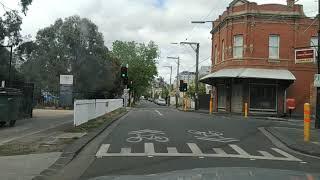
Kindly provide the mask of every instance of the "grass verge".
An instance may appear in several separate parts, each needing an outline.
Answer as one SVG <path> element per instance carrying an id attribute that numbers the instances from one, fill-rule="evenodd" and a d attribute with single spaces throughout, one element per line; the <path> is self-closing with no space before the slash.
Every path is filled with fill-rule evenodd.
<path id="1" fill-rule="evenodd" d="M 73 133 L 90 132 L 94 130 L 102 125 L 106 123 L 111 123 L 116 120 L 115 118 L 119 116 L 121 114 L 126 112 L 126 110 L 125 108 L 121 108 L 112 112 L 108 113 L 105 115 L 89 121 L 88 122 L 76 127 L 72 127 L 72 128 L 65 130 L 65 132 Z"/>
<path id="2" fill-rule="evenodd" d="M 43 153 L 54 152 L 62 152 L 67 145 L 73 143 L 78 138 L 71 138 L 67 139 L 61 138 L 56 138 L 57 135 L 65 133 L 82 133 L 86 132 L 87 133 L 93 131 L 97 128 L 101 127 L 104 123 L 111 123 L 117 119 L 115 118 L 127 111 L 124 107 L 120 109 L 116 110 L 105 115 L 92 120 L 88 122 L 77 127 L 71 127 L 71 125 L 62 129 L 61 128 L 57 129 L 50 130 L 49 132 L 43 132 L 39 133 L 29 136 L 4 144 L 0 146 L 0 156 L 7 156 L 22 155 Z"/>

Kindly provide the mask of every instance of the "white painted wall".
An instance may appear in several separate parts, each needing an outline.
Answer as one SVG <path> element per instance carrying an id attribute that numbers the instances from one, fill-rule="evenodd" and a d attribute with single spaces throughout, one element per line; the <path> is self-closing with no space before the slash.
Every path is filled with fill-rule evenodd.
<path id="1" fill-rule="evenodd" d="M 123 100 L 121 99 L 97 99 L 95 100 L 76 100 L 74 103 L 74 126 L 78 126 L 91 120 L 104 115 L 107 113 L 111 112 L 122 107 L 123 107 Z"/>

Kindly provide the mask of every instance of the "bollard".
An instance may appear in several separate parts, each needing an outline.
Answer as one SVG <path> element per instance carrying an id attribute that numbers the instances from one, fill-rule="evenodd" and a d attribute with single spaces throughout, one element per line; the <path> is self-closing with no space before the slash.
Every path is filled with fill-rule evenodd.
<path id="1" fill-rule="evenodd" d="M 187 104 L 185 96 L 184 98 L 184 110 L 186 113 L 187 109 Z"/>
<path id="2" fill-rule="evenodd" d="M 209 113 L 212 114 L 213 110 L 213 95 L 211 93 L 210 102 L 210 106 Z"/>
<path id="3" fill-rule="evenodd" d="M 311 123 L 310 116 L 310 105 L 309 103 L 305 103 L 304 106 L 304 140 L 305 142 L 309 142 L 310 140 L 310 121 Z"/>
<path id="4" fill-rule="evenodd" d="M 245 110 L 244 115 L 246 119 L 248 116 L 248 103 L 245 103 Z"/>

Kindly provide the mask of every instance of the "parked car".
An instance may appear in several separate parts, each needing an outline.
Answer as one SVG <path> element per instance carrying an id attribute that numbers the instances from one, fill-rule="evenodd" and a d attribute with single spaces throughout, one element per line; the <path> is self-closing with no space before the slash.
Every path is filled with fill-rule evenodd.
<path id="1" fill-rule="evenodd" d="M 166 101 L 163 99 L 157 99 L 156 102 L 156 104 L 164 106 L 166 105 Z"/>

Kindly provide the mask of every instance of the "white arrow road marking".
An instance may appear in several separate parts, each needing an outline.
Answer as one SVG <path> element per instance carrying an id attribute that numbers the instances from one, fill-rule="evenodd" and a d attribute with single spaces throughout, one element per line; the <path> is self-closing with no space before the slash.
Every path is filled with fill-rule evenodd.
<path id="1" fill-rule="evenodd" d="M 161 116 L 163 116 L 163 114 L 157 110 L 154 110 Z"/>
<path id="2" fill-rule="evenodd" d="M 301 162 L 303 161 L 279 149 L 275 148 L 270 148 L 274 151 L 283 156 L 280 157 L 276 157 L 268 152 L 264 151 L 257 151 L 263 156 L 257 156 L 251 155 L 237 145 L 230 145 L 231 148 L 235 150 L 239 154 L 228 154 L 220 148 L 212 148 L 217 153 L 211 154 L 207 154 L 202 152 L 198 145 L 194 143 L 186 143 L 192 152 L 193 153 L 179 153 L 175 147 L 167 147 L 168 153 L 155 153 L 154 143 L 144 143 L 144 147 L 145 151 L 144 153 L 132 153 L 131 148 L 121 148 L 121 153 L 108 153 L 108 150 L 111 144 L 103 144 L 99 150 L 96 154 L 97 158 L 106 157 L 163 157 L 209 157 L 232 158 L 236 158 L 260 160 L 267 160 L 290 161 L 296 161 Z"/>

